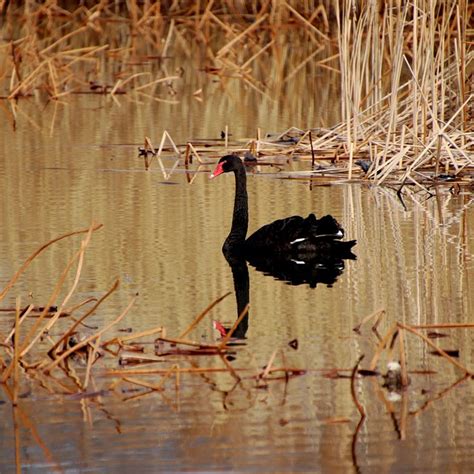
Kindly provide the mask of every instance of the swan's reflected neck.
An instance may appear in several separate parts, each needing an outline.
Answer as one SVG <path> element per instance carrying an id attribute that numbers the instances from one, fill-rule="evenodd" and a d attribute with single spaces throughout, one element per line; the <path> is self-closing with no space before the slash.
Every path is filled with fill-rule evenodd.
<path id="1" fill-rule="evenodd" d="M 248 198 L 246 186 L 246 173 L 244 167 L 240 166 L 234 171 L 235 179 L 235 194 L 233 216 L 231 229 L 229 234 L 224 243 L 223 249 L 224 253 L 232 251 L 237 252 L 243 250 L 243 244 L 244 244 L 248 228 Z"/>

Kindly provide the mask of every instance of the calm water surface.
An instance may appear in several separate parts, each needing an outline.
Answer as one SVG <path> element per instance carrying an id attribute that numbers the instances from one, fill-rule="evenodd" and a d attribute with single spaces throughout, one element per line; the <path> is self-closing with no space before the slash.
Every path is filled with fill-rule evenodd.
<path id="1" fill-rule="evenodd" d="M 24 472 L 132 472 L 215 471 L 272 472 L 469 472 L 474 466 L 473 438 L 474 386 L 471 380 L 459 381 L 463 373 L 436 356 L 417 338 L 406 336 L 408 366 L 411 371 L 434 371 L 431 375 L 412 374 L 410 387 L 399 401 L 391 401 L 379 378 L 366 378 L 356 382 L 357 396 L 369 415 L 358 431 L 359 416 L 351 396 L 349 379 L 324 378 L 320 369 L 351 369 L 361 354 L 367 354 L 361 366 L 367 368 L 378 343 L 368 324 L 358 337 L 351 328 L 377 309 L 387 310 L 378 330 L 382 335 L 397 321 L 412 324 L 470 322 L 474 313 L 473 262 L 474 209 L 472 193 L 453 194 L 443 187 L 433 197 L 407 190 L 402 204 L 393 190 L 360 185 L 310 186 L 305 182 L 275 179 L 257 173 L 249 176 L 250 232 L 276 218 L 294 214 L 331 213 L 343 224 L 348 238 L 357 240 L 357 261 L 349 261 L 333 287 L 291 286 L 249 268 L 251 316 L 244 346 L 236 349 L 235 367 L 263 368 L 276 349 L 275 364 L 309 369 L 304 376 L 272 383 L 264 390 L 247 378 L 237 385 L 230 375 L 182 376 L 178 391 L 171 380 L 165 392 L 134 398 L 125 382 L 104 396 L 81 399 L 49 393 L 27 379 L 19 411 L 13 412 L 5 389 L 0 392 L 0 472 L 15 471 L 15 423 L 19 441 L 18 455 Z M 206 104 L 191 101 L 185 105 L 137 104 L 123 100 L 120 106 L 100 97 L 77 97 L 64 104 L 46 106 L 35 99 L 21 102 L 15 133 L 5 111 L 0 132 L 2 197 L 1 201 L 0 286 L 4 285 L 23 261 L 41 244 L 65 232 L 89 226 L 92 220 L 105 224 L 94 236 L 88 249 L 74 302 L 103 294 L 118 276 L 122 287 L 89 322 L 103 325 L 121 313 L 132 295 L 138 292 L 140 297 L 120 327 L 140 331 L 163 324 L 169 336 L 178 336 L 210 301 L 234 289 L 231 271 L 220 251 L 230 225 L 234 189 L 231 175 L 210 182 L 205 167 L 190 185 L 181 166 L 166 180 L 155 162 L 147 173 L 136 153 L 146 134 L 157 144 L 165 127 L 179 143 L 196 138 L 216 138 L 227 123 L 235 138 L 255 136 L 255 130 L 281 131 L 294 124 L 303 128 L 333 121 L 334 107 L 306 116 L 297 110 L 246 99 L 243 105 L 237 89 L 233 94 L 210 93 Z M 18 294 L 25 301 L 44 305 L 79 239 L 60 242 L 36 260 L 2 304 L 13 307 Z M 231 325 L 237 314 L 233 294 L 218 305 L 191 335 L 196 340 L 215 341 L 211 319 Z M 433 340 L 444 349 L 460 349 L 459 362 L 474 369 L 472 331 L 439 330 L 450 337 Z M 99 370 L 92 376 L 91 391 L 107 388 L 112 382 Z M 0 324 L 2 335 L 11 328 L 12 315 L 3 315 Z M 221 366 L 213 357 L 193 361 L 202 367 Z M 296 352 L 287 345 L 295 338 L 300 343 Z M 304 164 L 290 163 L 287 169 L 304 169 Z M 388 358 L 383 357 L 380 368 L 383 372 Z M 183 358 L 176 362 L 189 367 Z M 147 379 L 158 384 L 159 377 Z"/>

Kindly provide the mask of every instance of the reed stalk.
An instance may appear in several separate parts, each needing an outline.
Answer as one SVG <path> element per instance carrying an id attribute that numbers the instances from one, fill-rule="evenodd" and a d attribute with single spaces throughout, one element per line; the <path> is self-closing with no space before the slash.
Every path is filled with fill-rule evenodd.
<path id="1" fill-rule="evenodd" d="M 110 289 L 100 298 L 96 302 L 93 307 L 88 310 L 85 314 L 76 321 L 48 351 L 49 356 L 53 356 L 61 344 L 65 346 L 68 339 L 76 330 L 80 324 L 81 324 L 90 316 L 95 313 L 98 308 L 112 293 L 116 291 L 119 286 L 120 281 L 117 279 L 112 285 Z"/>
<path id="2" fill-rule="evenodd" d="M 474 373 L 458 362 L 430 340 L 430 339 L 417 331 L 411 327 L 402 323 L 398 322 L 397 325 L 398 327 L 407 331 L 415 335 L 421 339 L 425 342 L 443 357 L 449 362 L 453 365 L 461 370 L 466 374 L 472 376 L 474 375 Z"/>
<path id="3" fill-rule="evenodd" d="M 34 259 L 50 246 L 55 243 L 68 237 L 85 233 L 89 232 L 91 228 L 93 232 L 100 229 L 104 225 L 100 224 L 92 224 L 89 228 L 64 234 L 56 238 L 51 240 L 42 246 L 34 252 L 27 259 L 19 269 L 13 276 L 4 288 L 0 293 L 0 303 L 8 292 L 14 285 L 23 272 L 25 271 Z"/>
<path id="4" fill-rule="evenodd" d="M 231 328 L 227 333 L 225 337 L 223 337 L 219 347 L 221 350 L 226 347 L 227 343 L 230 339 L 240 323 L 247 314 L 249 310 L 249 303 L 247 303 L 247 304 L 244 308 Z"/>
<path id="5" fill-rule="evenodd" d="M 361 361 L 363 360 L 364 356 L 365 355 L 361 355 L 355 365 L 352 371 L 351 376 L 351 384 L 350 386 L 352 399 L 360 415 L 360 419 L 365 419 L 366 415 L 366 412 L 363 406 L 359 401 L 357 395 L 355 384 L 356 375 Z"/>
<path id="6" fill-rule="evenodd" d="M 23 356 L 30 351 L 45 331 L 49 330 L 57 321 L 61 315 L 61 311 L 73 294 L 78 284 L 82 268 L 84 253 L 92 235 L 94 228 L 92 224 L 85 238 L 81 243 L 81 247 L 68 262 L 49 299 L 45 308 L 33 325 L 25 337 L 25 341 L 21 349 L 21 356 Z M 59 306 L 55 314 L 41 330 L 37 331 L 40 325 L 47 313 L 49 308 L 53 305 L 72 266 L 76 260 L 78 261 L 75 278 L 73 283 L 69 291 L 63 301 Z"/>
<path id="7" fill-rule="evenodd" d="M 190 333 L 200 322 L 214 307 L 224 299 L 232 293 L 228 292 L 215 300 L 202 311 L 188 327 L 183 333 L 182 332 L 178 338 L 178 339 L 182 339 Z"/>
<path id="8" fill-rule="evenodd" d="M 15 322 L 14 350 L 13 359 L 14 372 L 13 381 L 13 396 L 12 403 L 15 407 L 18 403 L 18 395 L 20 388 L 20 369 L 19 365 L 20 361 L 19 356 L 20 334 L 20 312 L 21 298 L 17 297 L 16 301 Z"/>
<path id="9" fill-rule="evenodd" d="M 398 340 L 399 342 L 399 353 L 400 357 L 401 375 L 401 382 L 403 387 L 407 387 L 409 382 L 407 372 L 408 374 L 407 366 L 405 348 L 405 336 L 404 331 L 400 331 Z"/>

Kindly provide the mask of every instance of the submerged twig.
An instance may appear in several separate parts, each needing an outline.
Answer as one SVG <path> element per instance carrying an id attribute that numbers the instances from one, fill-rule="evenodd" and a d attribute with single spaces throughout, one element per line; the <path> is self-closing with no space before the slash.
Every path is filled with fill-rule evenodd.
<path id="1" fill-rule="evenodd" d="M 355 382 L 356 376 L 360 362 L 363 360 L 364 356 L 365 355 L 361 355 L 357 361 L 352 371 L 351 376 L 351 393 L 353 401 L 360 415 L 361 419 L 364 419 L 366 415 L 365 410 L 361 403 L 359 401 L 357 395 L 355 386 Z"/>

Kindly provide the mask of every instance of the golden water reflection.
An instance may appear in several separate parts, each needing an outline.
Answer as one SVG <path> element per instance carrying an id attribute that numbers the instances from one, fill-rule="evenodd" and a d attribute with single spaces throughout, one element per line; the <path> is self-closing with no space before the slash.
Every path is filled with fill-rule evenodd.
<path id="1" fill-rule="evenodd" d="M 131 294 L 141 295 L 124 324 L 137 331 L 164 324 L 170 334 L 180 334 L 209 302 L 233 288 L 232 274 L 220 250 L 229 229 L 233 202 L 233 179 L 230 175 L 211 182 L 203 169 L 190 186 L 181 165 L 166 181 L 156 164 L 146 173 L 136 148 L 146 134 L 158 140 L 165 127 L 180 141 L 199 136 L 218 137 L 222 124 L 229 123 L 236 137 L 251 135 L 262 120 L 268 129 L 282 129 L 302 118 L 272 115 L 232 101 L 202 115 L 199 103 L 183 111 L 125 103 L 121 109 L 104 100 L 82 98 L 57 112 L 54 128 L 51 105 L 42 111 L 33 100 L 19 104 L 41 131 L 23 120 L 15 133 L 5 126 L 0 132 L 2 193 L 1 209 L 0 280 L 2 286 L 31 252 L 54 236 L 89 225 L 92 220 L 104 223 L 87 252 L 77 299 L 103 294 L 116 276 L 122 280 L 120 292 L 94 319 L 100 324 L 117 316 L 126 305 Z M 385 470 L 462 469 L 472 465 L 472 383 L 464 381 L 408 421 L 406 441 L 402 442 L 386 403 L 382 402 L 378 380 L 358 381 L 359 398 L 370 415 L 358 436 L 355 459 L 350 445 L 358 417 L 351 398 L 348 380 L 330 380 L 311 370 L 307 375 L 259 389 L 248 379 L 237 385 L 227 374 L 182 379 L 180 390 L 125 401 L 131 394 L 120 391 L 94 399 L 77 400 L 35 392 L 22 400 L 21 406 L 60 465 L 127 473 L 138 465 L 149 470 L 270 470 L 274 472 L 348 470 L 357 465 Z M 245 347 L 237 351 L 236 366 L 263 367 L 275 349 L 283 351 L 287 365 L 307 369 L 351 368 L 361 353 L 372 356 L 377 342 L 367 326 L 358 337 L 351 329 L 374 310 L 385 309 L 386 316 L 378 330 L 383 334 L 396 320 L 410 324 L 468 322 L 474 313 L 474 296 L 470 283 L 474 277 L 473 248 L 474 223 L 473 194 L 438 187 L 432 196 L 405 187 L 400 201 L 395 190 L 358 185 L 316 186 L 253 174 L 248 179 L 250 206 L 250 232 L 272 220 L 294 214 L 333 214 L 343 225 L 348 239 L 357 239 L 356 261 L 350 261 L 333 287 L 290 286 L 249 268 L 251 309 Z M 414 377 L 408 392 L 408 409 L 411 413 L 459 379 L 459 372 L 431 354 L 419 340 L 408 338 L 408 362 L 410 370 L 436 370 L 437 374 Z M 39 258 L 12 291 L 4 305 L 14 306 L 15 296 L 43 305 L 74 247 L 65 241 Z M 235 300 L 229 296 L 193 332 L 194 339 L 213 340 L 212 318 L 231 325 L 236 316 Z M 1 404 L 1 471 L 12 470 L 14 441 L 9 403 Z M 461 363 L 474 368 L 471 332 L 460 329 L 438 343 L 444 348 L 459 349 Z M 20 430 L 24 465 L 36 469 L 46 458 L 29 430 Z M 108 380 L 95 373 L 92 384 L 99 390 Z M 7 318 L 0 321 L 2 335 L 12 324 Z M 404 404 L 394 403 L 395 418 L 399 419 Z M 292 338 L 299 340 L 299 351 L 287 347 Z M 350 420 L 342 423 L 327 423 L 338 418 Z M 294 169 L 306 165 L 292 162 Z M 173 161 L 164 161 L 169 170 Z"/>

